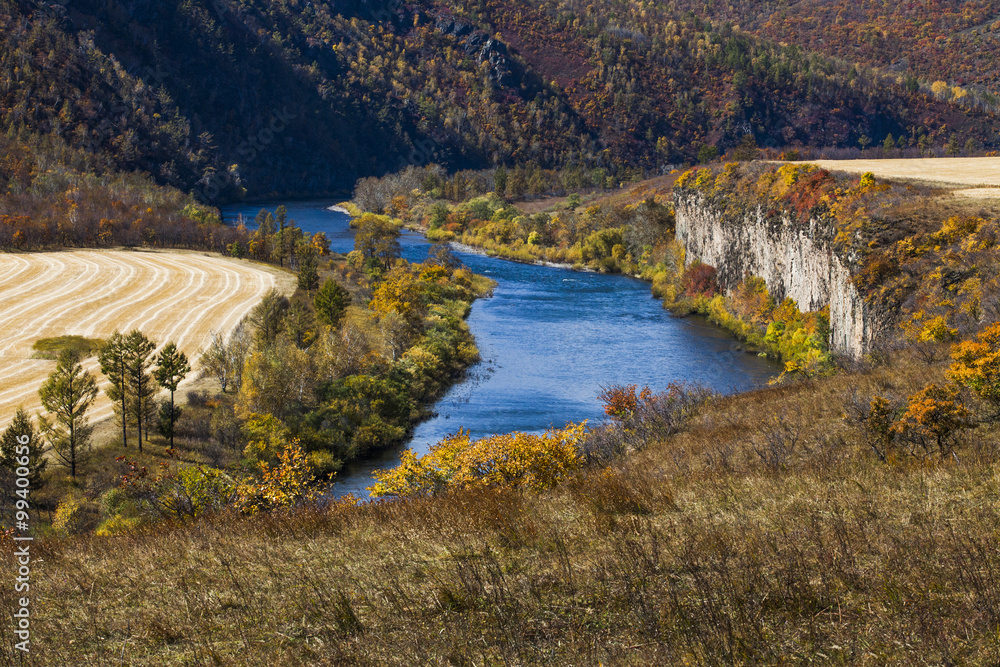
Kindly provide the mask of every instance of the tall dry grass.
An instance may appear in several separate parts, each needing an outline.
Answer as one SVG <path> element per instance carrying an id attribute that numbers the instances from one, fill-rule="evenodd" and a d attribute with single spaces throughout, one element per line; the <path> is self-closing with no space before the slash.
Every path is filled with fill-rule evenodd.
<path id="1" fill-rule="evenodd" d="M 956 458 L 881 462 L 866 449 L 855 428 L 842 417 L 851 392 L 909 394 L 942 375 L 942 363 L 897 356 L 888 365 L 717 400 L 702 408 L 680 433 L 646 446 L 612 467 L 592 468 L 545 496 L 513 492 L 463 494 L 252 518 L 217 517 L 115 538 L 81 537 L 35 544 L 43 559 L 33 573 L 33 651 L 25 664 L 39 665 L 620 664 L 730 665 L 804 663 L 865 665 L 996 664 L 1000 657 L 1000 475 L 995 429 L 983 426 L 970 435 Z M 0 660 L 14 665 L 9 617 L 0 619 Z M 0 593 L 5 610 L 13 605 L 9 586 Z M 9 582 L 10 565 L 5 563 L 0 577 Z"/>

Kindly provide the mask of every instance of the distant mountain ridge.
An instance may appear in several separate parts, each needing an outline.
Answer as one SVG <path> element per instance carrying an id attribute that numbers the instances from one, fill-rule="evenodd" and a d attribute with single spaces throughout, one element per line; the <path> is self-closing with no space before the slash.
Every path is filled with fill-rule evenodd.
<path id="1" fill-rule="evenodd" d="M 914 85 L 906 76 L 871 70 L 742 31 L 729 22 L 695 14 L 685 2 L 650 4 L 612 1 L 549 0 L 538 5 L 514 0 L 451 0 L 318 2 L 301 0 L 84 0 L 57 2 L 3 0 L 0 6 L 0 127 L 9 134 L 57 135 L 110 169 L 147 171 L 159 182 L 193 192 L 202 200 L 217 202 L 243 197 L 313 195 L 351 188 L 356 178 L 434 161 L 452 168 L 482 167 L 502 162 L 654 171 L 695 159 L 706 147 L 723 152 L 751 134 L 760 146 L 856 146 L 881 141 L 890 134 L 910 145 L 942 145 L 953 137 L 962 145 L 997 146 L 996 113 Z M 748 6 L 719 5 L 711 13 L 739 18 L 749 14 Z M 766 23 L 756 33 L 769 36 Z"/>

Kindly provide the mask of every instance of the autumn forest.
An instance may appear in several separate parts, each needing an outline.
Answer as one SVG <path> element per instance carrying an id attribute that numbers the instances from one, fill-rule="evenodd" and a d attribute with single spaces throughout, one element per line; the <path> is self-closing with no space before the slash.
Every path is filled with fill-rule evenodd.
<path id="1" fill-rule="evenodd" d="M 1000 0 L 761 2 L 735 0 L 0 0 L 0 546 L 0 664 L 440 664 L 997 664 L 1000 659 L 1000 512 L 997 508 L 1000 431 Z M 461 412 L 491 380 L 510 382 L 483 411 L 504 414 L 512 428 L 473 433 Z M 517 374 L 558 378 L 565 400 L 507 379 Z M 609 378 L 638 361 L 654 380 Z M 413 433 L 456 415 L 425 445 Z M 590 416 L 569 415 L 571 400 L 589 401 Z M 608 305 L 596 324 L 582 311 Z M 337 486 L 354 476 L 363 493 Z"/>

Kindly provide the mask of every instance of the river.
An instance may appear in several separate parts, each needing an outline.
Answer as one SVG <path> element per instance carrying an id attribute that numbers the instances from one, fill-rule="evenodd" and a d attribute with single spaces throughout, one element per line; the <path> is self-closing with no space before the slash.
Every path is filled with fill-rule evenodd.
<path id="1" fill-rule="evenodd" d="M 647 385 L 657 391 L 673 381 L 697 382 L 723 392 L 743 391 L 763 384 L 781 370 L 776 363 L 739 351 L 739 343 L 722 330 L 699 317 L 673 318 L 650 293 L 648 284 L 633 278 L 518 263 L 467 252 L 455 253 L 469 268 L 498 282 L 493 297 L 474 302 L 468 321 L 483 360 L 469 369 L 468 378 L 452 387 L 435 405 L 436 415 L 418 425 L 406 446 L 420 452 L 462 427 L 475 437 L 518 430 L 536 432 L 571 421 L 600 420 L 604 414 L 597 397 L 602 387 L 613 383 Z M 308 234 L 325 231 L 335 252 L 353 251 L 353 234 L 346 214 L 328 210 L 330 201 L 285 202 L 290 218 Z M 334 493 L 365 496 L 373 471 L 394 466 L 401 450 L 395 448 L 372 460 L 356 463 L 340 473 Z M 400 239 L 405 259 L 424 261 L 431 246 L 421 234 L 406 231 Z M 261 207 L 274 211 L 276 203 L 224 207 L 225 219 L 230 222 L 241 213 L 250 224 Z"/>

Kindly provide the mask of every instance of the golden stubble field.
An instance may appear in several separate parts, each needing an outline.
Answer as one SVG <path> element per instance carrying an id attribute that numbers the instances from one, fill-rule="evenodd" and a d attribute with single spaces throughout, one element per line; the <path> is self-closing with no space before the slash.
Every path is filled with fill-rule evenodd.
<path id="1" fill-rule="evenodd" d="M 1000 157 L 982 157 L 976 158 L 873 159 L 845 160 L 817 160 L 808 162 L 828 170 L 855 173 L 871 172 L 877 177 L 898 180 L 912 180 L 943 187 L 958 188 L 951 193 L 957 196 L 984 198 L 1000 197 Z"/>
<path id="2" fill-rule="evenodd" d="M 81 250 L 22 254 L 0 253 L 0 429 L 9 423 L 17 406 L 23 406 L 33 414 L 41 409 L 37 390 L 56 365 L 53 361 L 33 359 L 32 343 L 41 338 L 72 335 L 106 339 L 115 329 L 125 332 L 139 328 L 160 346 L 172 340 L 188 355 L 193 367 L 215 331 L 229 332 L 272 286 L 287 294 L 294 289 L 294 276 L 268 267 L 199 252 L 117 251 Z M 84 361 L 84 367 L 100 379 L 101 394 L 89 413 L 91 424 L 111 416 L 112 408 L 103 391 L 106 381 L 94 356 Z M 192 372 L 184 384 L 188 384 L 199 374 Z"/>

